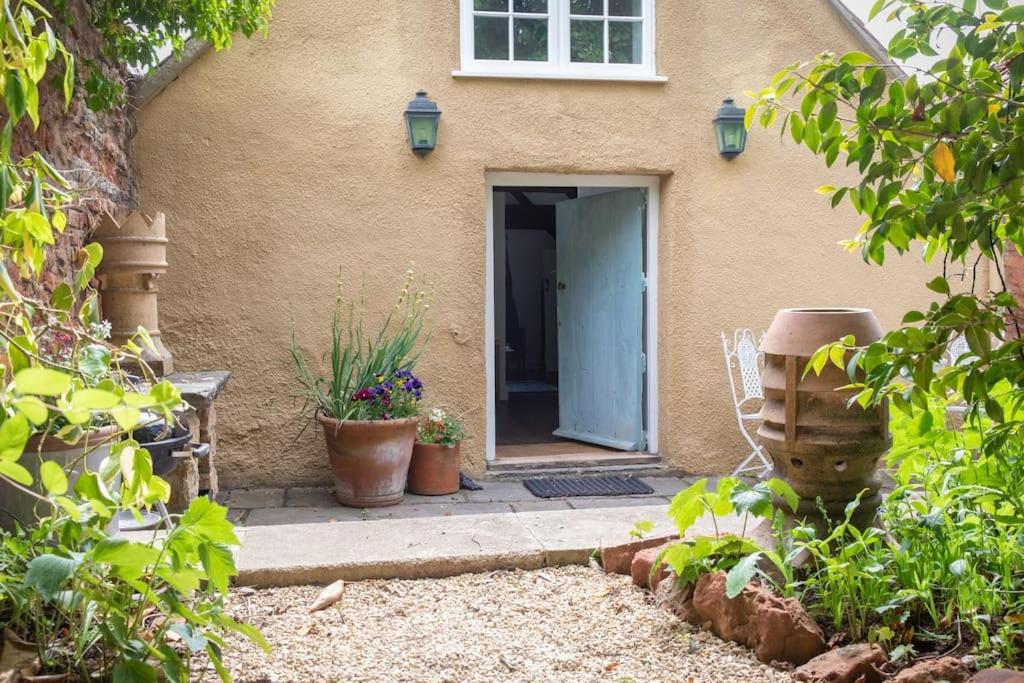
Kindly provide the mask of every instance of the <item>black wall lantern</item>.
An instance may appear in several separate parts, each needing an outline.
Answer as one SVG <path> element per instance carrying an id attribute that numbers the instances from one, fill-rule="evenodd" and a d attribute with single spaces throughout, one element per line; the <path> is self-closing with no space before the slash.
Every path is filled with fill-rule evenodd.
<path id="1" fill-rule="evenodd" d="M 410 146 L 413 151 L 420 154 L 427 154 L 436 147 L 438 124 L 441 113 L 435 102 L 427 98 L 427 92 L 417 91 L 415 99 L 409 102 L 405 115 Z"/>
<path id="2" fill-rule="evenodd" d="M 735 105 L 733 98 L 726 98 L 713 121 L 718 148 L 721 155 L 728 160 L 733 159 L 744 151 L 746 143 L 747 132 L 744 124 L 745 110 Z"/>

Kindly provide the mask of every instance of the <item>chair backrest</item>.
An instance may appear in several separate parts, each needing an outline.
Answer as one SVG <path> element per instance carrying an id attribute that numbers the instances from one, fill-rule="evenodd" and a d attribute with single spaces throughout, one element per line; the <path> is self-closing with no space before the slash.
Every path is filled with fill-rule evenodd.
<path id="1" fill-rule="evenodd" d="M 749 400 L 764 398 L 761 376 L 762 355 L 760 347 L 764 334 L 757 340 L 750 328 L 737 329 L 733 334 L 731 342 L 726 333 L 722 332 L 721 336 L 733 397 L 737 407 Z M 740 382 L 738 387 L 734 375 L 737 370 Z"/>
<path id="2" fill-rule="evenodd" d="M 956 365 L 959 359 L 966 354 L 970 354 L 970 348 L 965 336 L 961 334 L 956 337 L 947 345 L 946 354 L 946 360 L 949 366 Z M 972 363 L 976 358 L 972 355 L 962 359 L 967 363 Z"/>

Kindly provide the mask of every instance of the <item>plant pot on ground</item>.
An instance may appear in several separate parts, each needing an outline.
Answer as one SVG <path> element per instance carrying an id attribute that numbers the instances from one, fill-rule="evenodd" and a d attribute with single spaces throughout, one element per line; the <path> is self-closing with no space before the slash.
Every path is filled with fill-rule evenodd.
<path id="1" fill-rule="evenodd" d="M 424 318 L 428 307 L 423 292 L 411 293 L 413 272 L 409 270 L 398 302 L 375 336 L 364 336 L 361 318 L 350 304 L 347 326 L 342 323 L 342 296 L 337 297 L 332 323 L 329 377 L 320 377 L 311 370 L 294 338 L 291 353 L 308 406 L 314 407 L 316 419 L 324 431 L 338 501 L 343 505 L 353 507 L 378 507 L 394 505 L 402 502 L 419 419 L 417 413 L 423 384 L 411 371 L 423 347 Z"/>
<path id="2" fill-rule="evenodd" d="M 459 419 L 446 414 L 443 410 L 435 408 L 420 426 L 416 443 L 413 449 L 408 478 L 407 491 L 420 495 L 446 495 L 459 491 L 460 445 L 464 435 L 462 425 Z"/>
<path id="3" fill-rule="evenodd" d="M 34 525 L 40 518 L 53 512 L 53 505 L 45 500 L 47 491 L 40 474 L 44 462 L 53 461 L 65 472 L 69 489 L 73 488 L 83 471 L 99 472 L 103 463 L 110 454 L 113 443 L 121 437 L 116 425 L 92 429 L 84 433 L 74 444 L 57 436 L 36 434 L 28 439 L 19 462 L 32 477 L 33 483 L 26 487 L 38 495 L 33 495 L 4 479 L 0 479 L 0 527 L 13 532 L 15 523 L 25 526 Z"/>

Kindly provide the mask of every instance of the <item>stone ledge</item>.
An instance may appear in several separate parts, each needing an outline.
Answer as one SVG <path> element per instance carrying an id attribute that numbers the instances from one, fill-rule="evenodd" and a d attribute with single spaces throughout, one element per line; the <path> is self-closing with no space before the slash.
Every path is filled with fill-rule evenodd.
<path id="1" fill-rule="evenodd" d="M 207 406 L 215 400 L 223 390 L 230 377 L 230 371 L 200 371 L 196 372 L 175 372 L 163 378 L 172 383 L 181 392 L 183 399 L 197 409 Z"/>

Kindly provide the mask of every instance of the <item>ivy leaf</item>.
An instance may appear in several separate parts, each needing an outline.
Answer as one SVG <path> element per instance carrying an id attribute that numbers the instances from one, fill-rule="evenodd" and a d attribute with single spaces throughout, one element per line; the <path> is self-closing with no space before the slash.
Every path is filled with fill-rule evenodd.
<path id="1" fill-rule="evenodd" d="M 20 413 L 6 419 L 0 427 L 0 462 L 15 462 L 21 457 L 30 434 L 28 419 Z"/>
<path id="2" fill-rule="evenodd" d="M 68 479 L 62 467 L 57 462 L 50 460 L 46 460 L 40 466 L 39 478 L 41 482 L 49 495 L 54 496 L 60 496 L 67 492 L 68 486 Z"/>
<path id="3" fill-rule="evenodd" d="M 0 475 L 4 476 L 13 481 L 24 486 L 31 486 L 34 480 L 31 474 L 23 467 L 16 462 L 5 460 L 0 460 Z"/>
<path id="4" fill-rule="evenodd" d="M 67 374 L 49 368 L 33 367 L 22 370 L 15 375 L 15 388 L 21 394 L 32 394 L 44 396 L 59 396 L 66 392 L 71 384 L 71 376 Z"/>
<path id="5" fill-rule="evenodd" d="M 936 171 L 943 180 L 948 183 L 952 183 L 955 178 L 955 161 L 952 152 L 946 143 L 940 142 L 936 144 L 933 154 L 933 163 Z"/>
<path id="6" fill-rule="evenodd" d="M 758 552 L 746 556 L 730 569 L 726 577 L 726 593 L 728 598 L 733 599 L 742 593 L 743 589 L 748 585 L 757 571 L 757 564 L 762 554 Z"/>

